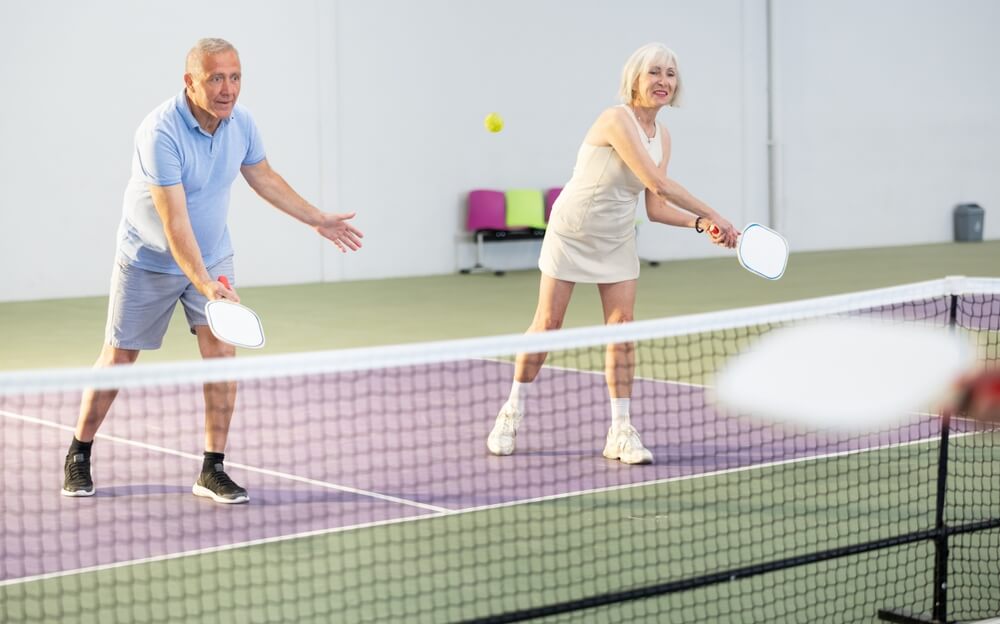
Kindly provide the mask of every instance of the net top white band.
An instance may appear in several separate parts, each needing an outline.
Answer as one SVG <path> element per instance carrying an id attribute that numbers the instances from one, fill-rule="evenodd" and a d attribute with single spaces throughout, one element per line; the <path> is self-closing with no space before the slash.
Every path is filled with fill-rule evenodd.
<path id="1" fill-rule="evenodd" d="M 543 333 L 507 335 L 432 342 L 265 356 L 133 365 L 100 369 L 83 368 L 34 370 L 0 373 L 0 394 L 27 394 L 55 391 L 171 385 L 189 383 L 287 377 L 446 362 L 513 355 L 520 352 L 546 352 L 668 337 L 787 322 L 955 295 L 1000 293 L 1000 279 L 948 277 L 941 279 L 894 287 L 789 302 L 606 326 L 577 328 Z"/>

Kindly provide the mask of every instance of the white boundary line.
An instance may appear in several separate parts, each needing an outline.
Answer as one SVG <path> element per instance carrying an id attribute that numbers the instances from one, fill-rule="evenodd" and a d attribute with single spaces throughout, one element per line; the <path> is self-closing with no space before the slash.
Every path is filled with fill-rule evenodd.
<path id="1" fill-rule="evenodd" d="M 661 384 L 667 384 L 694 388 L 709 389 L 713 388 L 714 386 L 699 384 L 668 379 L 656 379 L 656 378 L 634 375 L 633 380 L 638 381 L 651 382 Z M 545 364 L 541 371 L 549 370 L 590 375 L 599 375 L 603 378 L 606 372 L 602 371 L 578 369 L 562 366 L 557 366 Z M 495 358 L 477 358 L 483 361 L 505 364 L 509 364 L 513 367 L 514 363 L 507 360 Z M 636 368 L 641 367 L 637 363 Z"/>
<path id="2" fill-rule="evenodd" d="M 173 553 L 138 559 L 91 566 L 0 581 L 0 587 L 9 586 L 93 572 L 100 572 L 125 567 L 172 560 L 192 556 L 222 552 L 260 545 L 343 532 L 350 530 L 375 527 L 409 521 L 443 516 L 448 514 L 435 513 L 408 517 L 403 519 L 399 518 L 326 529 L 320 529 L 298 533 L 253 540 L 232 544 L 227 544 L 181 552 Z"/>
<path id="3" fill-rule="evenodd" d="M 452 510 L 441 507 L 379 493 L 312 479 L 282 472 L 270 470 L 233 462 L 227 462 L 227 466 L 240 468 L 251 472 L 298 482 L 310 485 L 378 499 L 389 502 L 415 507 L 434 512 L 445 513 Z M 202 460 L 202 456 L 136 441 L 111 435 L 97 434 L 98 438 L 131 446 L 187 459 Z M 66 430 L 71 432 L 75 429 L 69 426 L 33 417 L 0 410 L 0 415 L 25 422 Z"/>
<path id="4" fill-rule="evenodd" d="M 303 538 L 321 536 L 367 528 L 405 523 L 529 504 L 630 489 L 640 487 L 687 481 L 791 464 L 834 458 L 882 450 L 936 442 L 939 438 L 928 438 L 899 444 L 889 444 L 866 448 L 751 465 L 742 467 L 601 488 L 595 488 L 456 510 L 446 510 L 434 513 L 303 532 L 210 547 L 132 560 L 92 566 L 0 581 L 0 587 L 9 586 L 125 567 L 165 561 L 191 556 L 221 552 Z M 952 439 L 976 434 L 982 432 L 968 432 L 951 436 Z M 61 428 L 67 428 L 62 425 L 55 425 Z"/>
<path id="5" fill-rule="evenodd" d="M 519 504 L 536 503 L 582 495 L 597 494 L 640 487 L 692 480 L 707 477 L 714 477 L 760 469 L 818 460 L 822 460 L 890 449 L 937 442 L 940 438 L 925 438 L 902 443 L 894 443 L 865 448 L 790 459 L 701 473 L 666 478 L 636 483 L 557 494 L 510 502 L 464 509 L 455 513 L 463 513 L 501 508 Z M 966 432 L 966 433 L 951 435 L 950 439 L 974 435 L 983 432 Z"/>

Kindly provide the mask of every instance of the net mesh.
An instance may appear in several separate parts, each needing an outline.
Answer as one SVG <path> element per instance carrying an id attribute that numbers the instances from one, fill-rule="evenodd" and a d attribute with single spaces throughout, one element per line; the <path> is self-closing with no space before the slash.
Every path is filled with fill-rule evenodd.
<path id="1" fill-rule="evenodd" d="M 812 318 L 847 315 L 955 327 L 972 337 L 986 366 L 996 366 L 1000 328 L 1000 280 L 948 279 L 891 289 L 611 327 L 322 353 L 127 367 L 123 369 L 23 372 L 0 375 L 1 556 L 0 561 L 0 621 L 47 622 L 62 619 L 101 622 L 201 620 L 220 616 L 235 621 L 449 622 L 546 616 L 550 621 L 809 622 L 873 621 L 880 608 L 929 615 L 935 610 L 936 502 L 940 479 L 942 421 L 931 413 L 912 414 L 901 426 L 860 434 L 789 427 L 717 412 L 708 392 L 714 371 L 772 329 Z M 1000 614 L 1000 431 L 955 418 L 949 429 L 945 507 L 948 620 L 979 619 Z M 202 461 L 206 383 L 239 385 L 225 466 L 252 497 L 248 505 L 222 505 L 190 495 Z M 634 344 L 633 422 L 656 459 L 652 465 L 630 466 L 602 457 L 609 418 L 605 344 Z M 93 447 L 94 497 L 60 498 L 62 462 L 86 388 L 121 388 Z M 508 393 L 517 352 L 551 353 L 529 396 L 513 456 L 491 456 L 484 441 Z"/>

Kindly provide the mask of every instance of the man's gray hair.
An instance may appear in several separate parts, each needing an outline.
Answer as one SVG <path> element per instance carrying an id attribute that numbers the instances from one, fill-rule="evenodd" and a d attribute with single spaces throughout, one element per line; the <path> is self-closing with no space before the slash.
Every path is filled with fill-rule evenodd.
<path id="1" fill-rule="evenodd" d="M 187 55 L 185 69 L 186 73 L 195 74 L 201 71 L 203 57 L 230 51 L 235 52 L 239 56 L 238 52 L 234 46 L 226 40 L 219 38 L 204 38 L 197 41 L 194 46 Z"/>

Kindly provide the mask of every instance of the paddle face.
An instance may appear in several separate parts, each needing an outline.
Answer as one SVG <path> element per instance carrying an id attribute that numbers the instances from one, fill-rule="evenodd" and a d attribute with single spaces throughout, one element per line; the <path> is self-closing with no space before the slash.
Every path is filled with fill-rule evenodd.
<path id="1" fill-rule="evenodd" d="M 265 341 L 262 325 L 258 315 L 244 305 L 221 299 L 207 302 L 205 310 L 211 332 L 219 339 L 234 346 L 254 349 L 263 348 Z"/>
<path id="2" fill-rule="evenodd" d="M 813 428 L 859 431 L 876 430 L 911 417 L 914 410 L 925 408 L 933 401 L 943 397 L 958 377 L 974 364 L 974 349 L 943 329 L 863 320 L 841 320 L 810 323 L 776 330 L 761 339 L 747 352 L 729 361 L 717 377 L 714 392 L 719 404 L 740 413 Z"/>
<path id="3" fill-rule="evenodd" d="M 749 271 L 770 280 L 777 280 L 783 275 L 788 261 L 788 245 L 786 240 L 775 231 L 757 223 L 750 223 L 743 230 L 739 240 L 737 252 L 741 265 Z"/>

